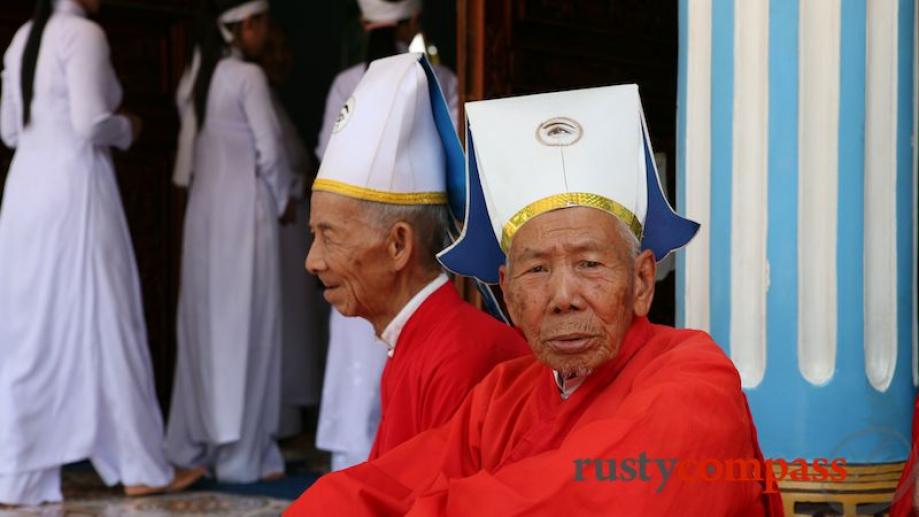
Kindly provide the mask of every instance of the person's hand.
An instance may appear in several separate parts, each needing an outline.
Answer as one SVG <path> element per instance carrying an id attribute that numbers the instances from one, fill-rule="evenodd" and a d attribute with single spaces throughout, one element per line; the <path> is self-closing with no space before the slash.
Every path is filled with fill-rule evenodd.
<path id="1" fill-rule="evenodd" d="M 296 202 L 292 199 L 288 201 L 288 202 L 283 213 L 279 219 L 281 225 L 290 225 L 296 223 Z"/>

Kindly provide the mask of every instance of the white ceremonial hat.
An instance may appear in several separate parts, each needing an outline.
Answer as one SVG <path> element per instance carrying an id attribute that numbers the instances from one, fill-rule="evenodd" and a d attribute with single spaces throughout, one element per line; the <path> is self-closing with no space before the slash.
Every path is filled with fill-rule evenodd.
<path id="1" fill-rule="evenodd" d="M 516 232 L 531 219 L 548 211 L 575 206 L 589 207 L 605 211 L 625 223 L 645 249 L 651 249 L 659 261 L 672 250 L 685 245 L 696 232 L 698 225 L 675 214 L 661 191 L 642 109 L 637 85 L 621 85 L 467 103 L 467 210 L 463 234 L 455 244 L 440 254 L 441 261 L 449 270 L 490 283 L 496 282 L 500 266 Z"/>
<path id="2" fill-rule="evenodd" d="M 403 0 L 397 1 L 375 0 L 357 0 L 364 20 L 373 24 L 380 25 L 393 25 L 420 13 L 422 5 L 421 0 Z"/>
<path id="3" fill-rule="evenodd" d="M 342 107 L 312 190 L 327 191 L 363 200 L 402 205 L 431 204 L 447 204 L 450 191 L 451 204 L 462 210 L 465 182 L 463 153 L 445 101 L 432 69 L 423 55 L 410 53 L 385 58 L 372 62 L 351 98 Z"/>
<path id="4" fill-rule="evenodd" d="M 229 31 L 225 25 L 235 23 L 241 22 L 250 17 L 268 12 L 270 7 L 268 0 L 217 0 L 217 8 L 219 12 L 218 21 L 218 28 L 225 42 L 230 43 L 233 39 L 233 33 Z"/>

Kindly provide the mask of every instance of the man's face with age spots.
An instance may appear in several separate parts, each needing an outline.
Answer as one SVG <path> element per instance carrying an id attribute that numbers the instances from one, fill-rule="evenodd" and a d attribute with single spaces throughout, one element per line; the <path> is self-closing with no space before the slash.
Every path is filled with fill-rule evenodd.
<path id="1" fill-rule="evenodd" d="M 588 373 L 616 356 L 634 316 L 646 316 L 650 307 L 654 289 L 655 259 L 649 250 L 634 257 L 632 245 L 623 233 L 622 223 L 610 214 L 594 208 L 572 207 L 544 213 L 532 219 L 517 231 L 508 250 L 508 265 L 501 268 L 500 276 L 510 316 L 525 335 L 535 355 L 540 361 L 565 375 Z"/>
<path id="2" fill-rule="evenodd" d="M 390 265 L 390 258 L 386 251 L 386 234 L 368 220 L 360 201 L 336 194 L 321 191 L 312 193 L 310 226 L 314 239 L 305 264 L 307 270 L 318 277 L 325 287 L 324 298 L 344 316 L 359 316 L 367 318 L 384 311 L 389 303 L 388 294 L 392 288 L 390 284 L 393 274 Z"/>

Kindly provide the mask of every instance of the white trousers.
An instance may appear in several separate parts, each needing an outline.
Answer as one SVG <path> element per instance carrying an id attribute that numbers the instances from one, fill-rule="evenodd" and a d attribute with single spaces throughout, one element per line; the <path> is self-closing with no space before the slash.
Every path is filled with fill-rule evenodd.
<path id="1" fill-rule="evenodd" d="M 61 467 L 56 467 L 43 470 L 12 474 L 0 474 L 0 504 L 28 506 L 35 506 L 45 503 L 54 503 L 62 501 L 61 482 Z"/>

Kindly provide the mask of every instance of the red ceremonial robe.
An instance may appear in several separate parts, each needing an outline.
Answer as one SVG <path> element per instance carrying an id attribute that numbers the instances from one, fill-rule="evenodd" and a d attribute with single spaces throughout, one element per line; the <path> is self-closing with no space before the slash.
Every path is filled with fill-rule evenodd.
<path id="1" fill-rule="evenodd" d="M 387 362 L 381 378 L 381 420 L 369 459 L 374 459 L 422 432 L 445 424 L 454 414 L 475 385 L 479 382 L 500 362 L 529 354 L 530 350 L 522 336 L 513 328 L 504 324 L 462 300 L 451 282 L 447 282 L 431 294 L 410 317 L 400 333 L 392 356 Z"/>
<path id="2" fill-rule="evenodd" d="M 378 459 L 323 477 L 284 513 L 288 517 L 321 515 L 374 516 L 567 516 L 594 515 L 780 516 L 784 513 L 778 493 L 765 494 L 764 483 L 750 474 L 745 481 L 718 480 L 741 475 L 718 472 L 718 465 L 726 466 L 732 461 L 756 467 L 764 462 L 736 368 L 706 333 L 652 325 L 642 317 L 634 321 L 616 357 L 591 374 L 567 400 L 562 400 L 550 370 L 530 356 L 501 364 L 476 387 L 447 425 L 421 434 Z M 661 472 L 658 460 L 671 469 L 669 479 Z M 650 462 L 637 473 L 642 458 Z"/>
<path id="3" fill-rule="evenodd" d="M 916 462 L 919 451 L 919 396 L 915 401 L 912 428 L 912 449 L 900 478 L 894 497 L 890 511 L 890 517 L 910 517 L 914 515 L 913 507 L 915 484 L 917 475 L 914 471 L 917 467 Z"/>

